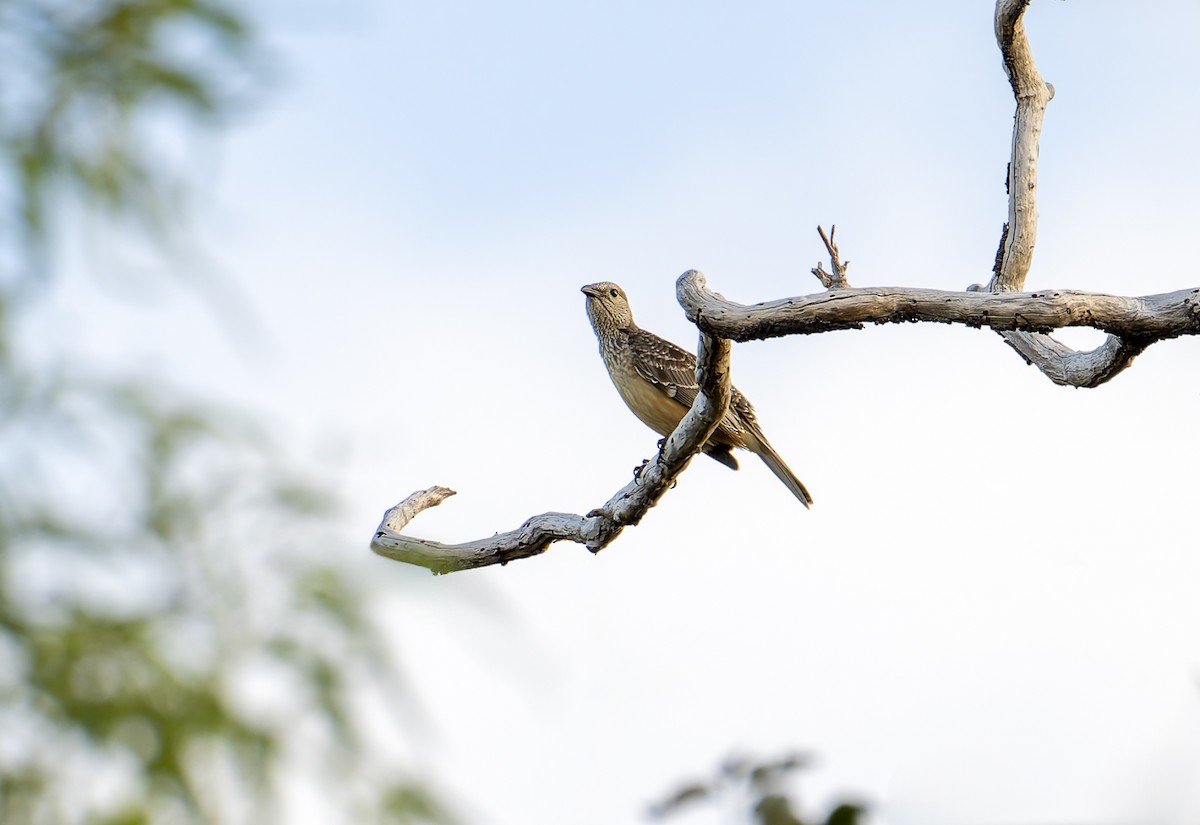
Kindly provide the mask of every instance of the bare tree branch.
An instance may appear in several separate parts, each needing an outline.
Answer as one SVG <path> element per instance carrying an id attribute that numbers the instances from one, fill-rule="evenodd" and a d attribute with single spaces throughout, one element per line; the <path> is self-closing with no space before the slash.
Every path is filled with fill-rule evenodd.
<path id="1" fill-rule="evenodd" d="M 995 15 L 996 37 L 1017 104 L 1013 130 L 1012 153 L 1008 171 L 1009 216 L 1003 232 L 993 277 L 989 285 L 991 292 L 1021 291 L 1031 264 L 1037 229 L 1036 192 L 1040 134 L 1046 106 L 1054 94 L 1053 87 L 1043 80 L 1036 67 L 1022 18 L 1030 0 L 998 0 Z M 1109 380 L 1127 367 L 1152 342 L 1111 336 L 1102 346 L 1090 352 L 1077 352 L 1045 333 L 1000 332 L 1005 341 L 1029 363 L 1034 365 L 1055 383 L 1080 387 L 1094 387 Z"/>
<path id="2" fill-rule="evenodd" d="M 1200 287 L 1136 298 L 1061 289 L 1024 291 L 1036 240 L 1037 218 L 1036 201 L 1039 142 L 1045 110 L 1055 91 L 1038 74 L 1022 19 L 1031 0 L 997 0 L 994 29 L 1017 105 L 1007 181 L 1009 208 L 988 287 L 975 285 L 962 292 L 892 287 L 851 288 L 831 227 L 829 235 L 817 227 L 832 262 L 832 273 L 819 264 L 812 270 L 827 292 L 746 306 L 729 301 L 708 289 L 703 274 L 687 270 L 677 281 L 677 299 L 701 332 L 697 374 L 700 392 L 694 405 L 654 458 L 603 506 L 584 515 L 547 513 L 528 519 L 518 530 L 454 546 L 401 535 L 401 531 L 418 512 L 440 503 L 454 492 L 440 486 L 417 492 L 387 512 L 370 545 L 376 553 L 441 573 L 506 562 L 542 553 L 555 541 L 574 541 L 596 553 L 616 538 L 625 526 L 636 524 L 670 487 L 715 427 L 729 402 L 729 342 L 861 328 L 865 323 L 936 322 L 993 328 L 1019 354 L 1058 384 L 1092 388 L 1116 376 L 1153 342 L 1200 333 Z M 1047 334 L 1057 328 L 1087 326 L 1109 333 L 1106 343 L 1091 352 L 1076 352 Z"/>
<path id="3" fill-rule="evenodd" d="M 386 512 L 371 543 L 371 550 L 385 557 L 420 566 L 439 574 L 497 564 L 538 555 L 558 540 L 581 543 L 594 553 L 611 543 L 626 526 L 637 524 L 674 483 L 703 443 L 707 441 L 725 412 L 730 399 L 729 342 L 701 333 L 697 362 L 698 397 L 675 431 L 662 443 L 655 459 L 646 462 L 635 474 L 635 478 L 602 506 L 582 515 L 549 512 L 527 519 L 519 528 L 484 539 L 458 544 L 447 544 L 406 536 L 400 532 L 415 515 L 455 494 L 450 488 L 434 487 L 414 493 Z"/>
<path id="4" fill-rule="evenodd" d="M 1036 67 L 1023 22 L 1023 14 L 1031 0 L 998 0 L 995 13 L 995 32 L 1003 57 L 1004 65 L 1017 102 L 1012 141 L 1012 153 L 1008 173 L 1009 213 L 1001 261 L 989 286 L 989 292 L 1021 291 L 1031 264 L 1037 229 L 1036 189 L 1040 134 L 1046 107 L 1053 96 L 1053 88 L 1043 80 Z"/>
<path id="5" fill-rule="evenodd" d="M 1037 71 L 1022 18 L 1031 0 L 998 0 L 995 13 L 996 36 L 1017 104 L 1008 172 L 1009 212 L 996 258 L 994 273 L 985 293 L 977 284 L 964 293 L 887 287 L 851 290 L 833 235 L 817 228 L 834 266 L 831 274 L 819 265 L 811 271 L 827 289 L 837 293 L 783 299 L 747 307 L 723 300 L 706 289 L 703 275 L 690 271 L 681 278 L 680 297 L 689 318 L 708 333 L 739 341 L 858 328 L 864 324 L 929 321 L 993 327 L 1019 355 L 1058 384 L 1091 388 L 1111 379 L 1132 363 L 1135 357 L 1156 341 L 1197 333 L 1199 290 L 1187 289 L 1167 294 L 1130 298 L 1071 290 L 1022 291 L 1030 268 L 1037 231 L 1036 191 L 1039 142 L 1045 110 L 1055 91 Z M 1078 352 L 1051 337 L 1048 332 L 1067 326 L 1087 326 L 1111 333 L 1108 341 L 1091 352 Z"/>
<path id="6" fill-rule="evenodd" d="M 1110 335 L 1102 345 L 1095 350 L 1084 352 L 1075 351 L 1051 336 L 1042 333 L 1000 332 L 1000 336 L 1029 363 L 1036 365 L 1051 381 L 1059 385 L 1083 388 L 1091 388 L 1106 382 L 1130 365 L 1136 356 L 1146 349 L 1152 341 L 1142 341 Z M 1197 303 L 1193 297 L 1193 307 Z"/>
<path id="7" fill-rule="evenodd" d="M 860 329 L 865 323 L 938 322 L 997 329 L 1043 332 L 1062 327 L 1085 326 L 1119 334 L 1142 343 L 1142 348 L 1154 341 L 1200 333 L 1200 288 L 1134 298 L 1070 290 L 1052 290 L 1024 293 L 959 292 L 928 289 L 889 287 L 855 288 L 775 300 L 747 306 L 724 299 L 707 288 L 704 274 L 691 269 L 680 277 L 677 291 L 686 316 L 704 332 L 738 342 L 801 334 L 813 334 L 842 329 Z"/>

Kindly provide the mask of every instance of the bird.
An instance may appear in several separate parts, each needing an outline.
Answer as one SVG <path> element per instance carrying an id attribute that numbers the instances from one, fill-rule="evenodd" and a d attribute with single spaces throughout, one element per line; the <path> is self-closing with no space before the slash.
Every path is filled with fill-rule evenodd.
<path id="1" fill-rule="evenodd" d="M 609 375 L 621 398 L 638 419 L 662 436 L 669 436 L 689 410 L 698 394 L 695 356 L 677 345 L 637 326 L 625 291 L 615 283 L 604 281 L 583 286 L 580 291 L 586 296 L 586 311 L 599 343 L 600 354 Z M 736 447 L 754 452 L 807 509 L 814 502 L 810 493 L 770 444 L 759 425 L 756 413 L 749 400 L 733 386 L 727 411 L 708 440 L 701 448 L 704 453 L 731 469 L 738 470 L 738 463 L 731 450 Z"/>

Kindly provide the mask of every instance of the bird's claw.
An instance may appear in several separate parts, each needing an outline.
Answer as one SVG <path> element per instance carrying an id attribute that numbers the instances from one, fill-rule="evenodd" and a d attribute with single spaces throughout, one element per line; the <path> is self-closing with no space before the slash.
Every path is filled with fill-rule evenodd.
<path id="1" fill-rule="evenodd" d="M 649 463 L 649 459 L 644 459 L 641 464 L 633 469 L 633 475 L 635 479 L 639 479 L 641 474 Z"/>

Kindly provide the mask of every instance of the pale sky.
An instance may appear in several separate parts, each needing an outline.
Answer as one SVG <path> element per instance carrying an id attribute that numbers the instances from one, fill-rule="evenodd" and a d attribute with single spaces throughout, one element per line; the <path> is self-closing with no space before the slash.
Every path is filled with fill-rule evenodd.
<path id="1" fill-rule="evenodd" d="M 416 489 L 442 483 L 460 494 L 412 523 L 411 533 L 445 542 L 481 538 L 546 510 L 587 512 L 620 488 L 658 440 L 625 410 L 601 366 L 578 287 L 605 278 L 626 287 L 639 324 L 692 349 L 696 339 L 674 298 L 674 278 L 694 266 L 726 297 L 745 303 L 820 290 L 809 270 L 824 253 L 814 226 L 835 223 L 853 284 L 960 288 L 988 278 L 1006 209 L 1004 185 L 1013 103 L 994 40 L 991 2 L 483 2 L 298 4 L 273 0 L 260 17 L 281 69 L 274 98 L 197 160 L 208 189 L 200 215 L 201 244 L 241 289 L 257 323 L 222 322 L 191 292 L 162 289 L 131 305 L 79 286 L 54 308 L 101 362 L 132 366 L 268 414 L 300 458 L 327 466 L 347 498 L 347 555 L 363 554 L 383 510 Z M 1196 521 L 1200 340 L 1160 342 L 1108 386 L 1088 391 L 1055 387 L 986 330 L 910 325 L 734 345 L 733 380 L 755 403 L 768 436 L 817 498 L 807 513 L 752 455 L 737 474 L 700 457 L 655 510 L 597 557 L 566 543 L 533 560 L 435 579 L 372 556 L 397 646 L 430 728 L 411 749 L 471 822 L 483 825 L 608 825 L 639 822 L 646 805 L 733 753 L 814 752 L 819 766 L 801 777 L 802 798 L 818 810 L 845 792 L 874 802 L 877 825 L 1195 822 L 1200 815 L 1200 561 Z M 1056 89 L 1042 137 L 1039 238 L 1029 285 L 1144 295 L 1197 285 L 1194 230 L 1200 217 L 1198 4 L 1035 1 L 1026 19 L 1040 69 Z M 732 823 L 729 812 L 711 809 L 670 821 L 685 825 Z M 109 241 L 93 237 L 92 266 L 122 266 Z"/>

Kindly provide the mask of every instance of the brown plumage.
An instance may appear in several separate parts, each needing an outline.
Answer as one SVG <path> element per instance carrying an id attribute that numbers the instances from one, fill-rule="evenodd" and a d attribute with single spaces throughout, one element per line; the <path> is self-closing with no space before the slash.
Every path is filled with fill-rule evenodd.
<path id="1" fill-rule="evenodd" d="M 613 282 L 600 282 L 582 287 L 589 319 L 598 338 L 600 353 L 609 374 L 621 397 L 634 414 L 651 429 L 665 436 L 674 431 L 695 400 L 698 390 L 695 378 L 696 361 L 693 354 L 637 326 L 634 322 L 626 293 Z M 707 455 L 733 469 L 739 467 L 731 448 L 744 448 L 758 455 L 768 467 L 807 508 L 813 501 L 811 495 L 770 444 L 760 428 L 753 406 L 737 388 L 732 387 L 729 407 L 711 437 L 702 448 Z"/>

